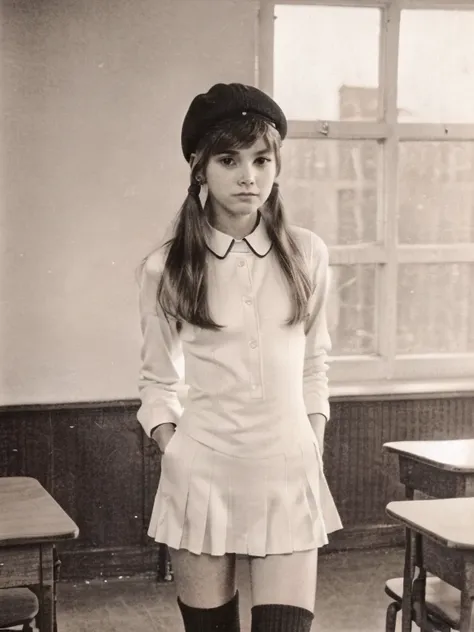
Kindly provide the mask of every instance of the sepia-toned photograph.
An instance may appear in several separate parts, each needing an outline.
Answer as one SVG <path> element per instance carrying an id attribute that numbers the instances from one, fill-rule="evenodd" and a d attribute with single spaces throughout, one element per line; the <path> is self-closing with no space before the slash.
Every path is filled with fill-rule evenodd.
<path id="1" fill-rule="evenodd" d="M 0 0 L 0 632 L 473 632 L 474 621 L 474 0 Z"/>

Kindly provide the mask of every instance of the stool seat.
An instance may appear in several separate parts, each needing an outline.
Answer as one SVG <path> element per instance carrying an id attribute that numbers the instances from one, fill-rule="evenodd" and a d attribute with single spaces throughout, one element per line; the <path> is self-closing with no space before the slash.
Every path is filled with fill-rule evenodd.
<path id="1" fill-rule="evenodd" d="M 8 588 L 4 589 L 0 589 L 0 627 L 4 627 L 21 624 L 32 620 L 37 616 L 39 609 L 39 605 L 37 597 L 33 592 L 26 588 Z"/>
<path id="2" fill-rule="evenodd" d="M 437 577 L 426 577 L 426 583 L 425 602 L 428 615 L 442 621 L 455 629 L 459 629 L 460 623 L 460 602 L 461 594 L 459 590 L 451 586 Z M 388 596 L 401 604 L 403 592 L 403 577 L 389 579 L 385 585 L 385 591 Z"/>

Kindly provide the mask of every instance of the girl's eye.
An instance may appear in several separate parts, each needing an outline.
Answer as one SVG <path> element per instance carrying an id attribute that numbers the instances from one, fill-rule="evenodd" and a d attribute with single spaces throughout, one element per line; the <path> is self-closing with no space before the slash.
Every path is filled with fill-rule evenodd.
<path id="1" fill-rule="evenodd" d="M 219 162 L 225 166 L 230 166 L 233 161 L 233 158 L 229 157 L 224 157 L 220 159 Z"/>
<path id="2" fill-rule="evenodd" d="M 225 166 L 230 166 L 234 164 L 235 164 L 235 159 L 229 156 L 225 156 L 221 158 L 220 157 L 219 162 Z M 272 162 L 271 161 L 271 159 L 267 157 L 262 156 L 257 158 L 255 162 L 260 166 L 262 166 L 266 163 Z"/>

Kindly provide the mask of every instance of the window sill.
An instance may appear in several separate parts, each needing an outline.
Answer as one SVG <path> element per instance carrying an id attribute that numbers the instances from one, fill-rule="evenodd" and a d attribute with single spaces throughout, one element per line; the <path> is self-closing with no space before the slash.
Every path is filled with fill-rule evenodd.
<path id="1" fill-rule="evenodd" d="M 421 399 L 459 397 L 474 397 L 474 378 L 464 379 L 427 380 L 374 380 L 357 383 L 330 382 L 330 402 L 343 401 L 378 401 L 410 399 Z M 182 405 L 186 404 L 187 393 L 188 389 L 184 384 L 179 386 L 178 395 Z"/>
<path id="2" fill-rule="evenodd" d="M 391 380 L 373 380 L 362 383 L 332 382 L 330 386 L 330 402 L 363 401 L 379 401 L 425 399 L 434 399 L 458 397 L 474 397 L 474 378 L 460 379 L 430 380 Z M 140 406 L 140 401 L 136 398 L 125 398 L 124 399 L 93 401 L 87 401 L 15 404 L 0 405 L 0 412 L 47 410 L 99 408 L 126 408 L 130 406 Z M 178 384 L 178 396 L 182 404 L 186 405 L 188 387 L 183 384 Z"/>
<path id="3" fill-rule="evenodd" d="M 358 384 L 354 383 L 331 383 L 330 388 L 330 401 L 369 400 L 420 399 L 460 396 L 474 396 L 474 378 L 464 379 L 425 380 L 375 380 Z"/>

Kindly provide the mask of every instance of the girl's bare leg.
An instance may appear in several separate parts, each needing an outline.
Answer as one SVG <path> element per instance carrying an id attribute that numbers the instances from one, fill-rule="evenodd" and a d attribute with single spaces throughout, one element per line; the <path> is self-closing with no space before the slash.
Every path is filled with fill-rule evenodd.
<path id="1" fill-rule="evenodd" d="M 252 605 L 269 604 L 284 604 L 297 606 L 314 612 L 317 578 L 318 549 L 308 551 L 298 552 L 282 555 L 269 555 L 263 558 L 251 558 L 250 565 L 252 596 Z"/>
<path id="2" fill-rule="evenodd" d="M 178 596 L 186 605 L 196 608 L 215 608 L 228 602 L 234 597 L 236 590 L 236 583 L 235 576 L 236 562 L 235 555 L 229 554 L 222 556 L 212 556 L 205 554 L 197 555 L 185 550 L 175 550 L 171 549 L 170 553 L 174 572 Z"/>
<path id="3" fill-rule="evenodd" d="M 252 632 L 309 632 L 313 621 L 317 579 L 318 549 L 300 552 L 284 555 L 269 555 L 263 558 L 250 558 L 250 564 L 252 599 Z"/>

